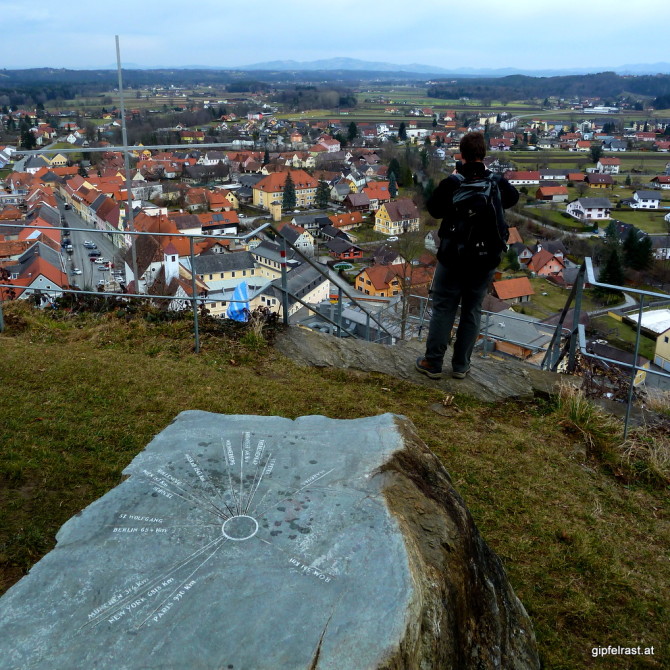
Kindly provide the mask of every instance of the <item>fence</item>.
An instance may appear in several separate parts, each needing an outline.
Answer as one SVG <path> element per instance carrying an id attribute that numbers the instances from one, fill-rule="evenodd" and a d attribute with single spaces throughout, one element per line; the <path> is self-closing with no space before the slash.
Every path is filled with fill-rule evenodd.
<path id="1" fill-rule="evenodd" d="M 347 330 L 342 324 L 342 303 L 344 295 L 367 316 L 368 330 L 371 322 L 393 342 L 394 336 L 382 322 L 373 314 L 366 310 L 346 286 L 334 280 L 325 268 L 304 254 L 282 236 L 271 223 L 265 223 L 250 232 L 242 235 L 184 235 L 188 240 L 191 277 L 191 294 L 188 298 L 156 293 L 142 293 L 139 278 L 134 282 L 135 292 L 107 290 L 89 290 L 71 287 L 30 287 L 10 282 L 0 283 L 0 333 L 3 327 L 2 301 L 10 290 L 23 292 L 27 295 L 35 294 L 56 296 L 65 293 L 88 295 L 143 299 L 151 301 L 162 300 L 174 301 L 179 300 L 190 302 L 193 315 L 193 328 L 196 353 L 200 349 L 198 308 L 217 301 L 198 292 L 197 285 L 195 242 L 199 240 L 209 240 L 213 239 L 244 242 L 267 230 L 271 230 L 280 243 L 280 271 L 281 313 L 284 323 L 288 325 L 290 298 L 313 312 L 313 307 L 287 288 L 289 273 L 286 262 L 287 248 L 291 248 L 303 261 L 315 269 L 323 278 L 336 283 L 338 291 L 336 320 L 320 313 L 321 317 L 335 327 L 339 337 L 344 331 L 355 338 L 355 334 Z M 144 236 L 174 238 L 174 233 L 104 230 L 66 226 L 50 228 L 54 230 L 85 233 L 87 235 L 120 235 L 127 238 L 135 239 Z M 0 231 L 4 228 L 17 228 L 16 224 L 0 223 Z M 227 297 L 225 301 L 235 303 L 248 302 Z M 68 273 L 61 255 L 62 271 Z"/>
<path id="2" fill-rule="evenodd" d="M 624 425 L 624 439 L 627 435 L 634 394 L 634 382 L 639 371 L 670 379 L 670 374 L 637 365 L 638 361 L 643 313 L 647 298 L 668 299 L 668 295 L 640 289 L 630 288 L 603 283 L 596 280 L 591 258 L 587 257 L 579 269 L 577 278 L 560 316 L 557 330 L 552 339 L 542 363 L 544 369 L 557 371 L 567 356 L 566 371 L 571 374 L 575 371 L 578 350 L 583 357 L 594 359 L 623 368 L 629 368 L 631 374 L 629 384 Z M 631 363 L 601 356 L 587 350 L 585 328 L 580 322 L 584 288 L 586 283 L 593 287 L 597 287 L 611 291 L 625 292 L 638 296 L 637 321 L 633 358 Z M 570 309 L 573 304 L 572 326 L 568 329 L 563 326 Z M 564 342 L 561 341 L 561 333 L 568 331 Z"/>

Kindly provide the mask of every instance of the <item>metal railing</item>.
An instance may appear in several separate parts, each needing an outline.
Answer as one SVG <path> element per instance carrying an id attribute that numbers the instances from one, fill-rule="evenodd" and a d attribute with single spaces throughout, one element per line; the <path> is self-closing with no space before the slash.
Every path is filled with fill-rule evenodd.
<path id="1" fill-rule="evenodd" d="M 225 235 L 183 235 L 189 242 L 189 254 L 191 278 L 191 296 L 185 297 L 140 292 L 142 278 L 133 276 L 135 292 L 88 290 L 79 288 L 67 287 L 48 288 L 27 286 L 10 282 L 0 283 L 0 333 L 3 324 L 2 301 L 10 290 L 24 292 L 28 295 L 37 294 L 48 296 L 71 293 L 77 295 L 89 295 L 124 298 L 137 298 L 151 301 L 162 300 L 190 302 L 193 314 L 195 351 L 199 353 L 200 347 L 198 308 L 220 301 L 198 293 L 196 265 L 195 242 L 212 239 L 243 242 L 247 241 L 267 230 L 271 230 L 280 244 L 280 289 L 282 297 L 281 315 L 285 325 L 289 324 L 289 298 L 311 311 L 315 311 L 314 306 L 309 304 L 288 289 L 288 281 L 290 274 L 286 261 L 288 247 L 302 260 L 316 270 L 323 278 L 336 284 L 338 291 L 338 316 L 336 320 L 322 314 L 318 315 L 333 325 L 337 330 L 339 336 L 343 331 L 354 337 L 354 333 L 346 329 L 342 324 L 342 295 L 346 296 L 350 301 L 366 315 L 366 319 L 374 323 L 379 331 L 383 332 L 392 340 L 393 336 L 386 326 L 374 315 L 365 309 L 348 288 L 333 280 L 327 269 L 315 262 L 282 236 L 272 223 L 265 222 L 247 234 Z M 103 230 L 79 227 L 49 226 L 51 230 L 74 232 L 81 232 L 87 234 L 121 235 L 125 239 L 145 236 L 154 237 L 175 237 L 175 233 L 133 231 Z M 0 229 L 18 227 L 15 223 L 0 223 Z M 249 301 L 226 298 L 226 302 L 237 303 Z M 31 226 L 38 230 L 41 226 Z"/>
<path id="2" fill-rule="evenodd" d="M 481 313 L 484 318 L 484 325 L 482 333 L 482 338 L 484 350 L 482 358 L 487 358 L 486 343 L 491 340 L 509 343 L 531 351 L 535 353 L 545 350 L 546 346 L 526 341 L 516 340 L 510 337 L 504 337 L 490 332 L 491 321 L 494 317 L 506 321 L 516 321 L 531 326 L 539 331 L 543 331 L 552 338 L 558 327 L 554 325 L 530 320 L 526 317 L 507 313 L 503 314 L 482 309 Z M 410 315 L 410 320 L 418 321 L 417 336 L 421 341 L 426 322 L 430 315 L 428 307 L 429 297 L 413 295 L 411 297 L 420 301 L 421 305 L 418 316 Z M 563 334 L 568 334 L 569 330 L 563 328 Z M 454 325 L 458 325 L 459 319 L 457 318 Z"/>
<path id="3" fill-rule="evenodd" d="M 634 394 L 635 379 L 639 371 L 670 379 L 670 374 L 648 368 L 638 365 L 643 312 L 646 298 L 668 299 L 668 295 L 641 289 L 629 288 L 596 281 L 591 258 L 587 256 L 579 269 L 576 280 L 560 316 L 558 324 L 560 328 L 554 335 L 542 363 L 542 368 L 557 371 L 567 357 L 566 371 L 571 374 L 575 371 L 577 363 L 577 351 L 585 358 L 596 359 L 623 368 L 630 368 L 630 376 L 624 424 L 624 438 L 627 437 Z M 584 289 L 586 282 L 593 287 L 636 295 L 638 299 L 634 352 L 631 363 L 605 357 L 587 350 L 585 328 L 580 322 Z M 563 326 L 573 303 L 572 325 L 569 329 Z M 561 340 L 561 334 L 567 331 L 567 335 L 564 341 Z"/>

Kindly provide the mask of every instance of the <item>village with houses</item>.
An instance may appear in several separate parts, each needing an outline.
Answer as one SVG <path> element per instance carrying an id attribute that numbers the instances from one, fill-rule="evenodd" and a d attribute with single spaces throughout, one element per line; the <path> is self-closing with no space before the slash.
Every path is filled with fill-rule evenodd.
<path id="1" fill-rule="evenodd" d="M 486 343 L 493 352 L 539 364 L 583 258 L 592 257 L 603 282 L 624 286 L 626 280 L 665 294 L 670 286 L 670 118 L 638 103 L 606 104 L 601 98 L 545 99 L 534 111 L 470 100 L 429 100 L 412 90 L 355 90 L 354 104 L 324 110 L 302 109 L 275 100 L 269 92 L 238 94 L 161 87 L 138 91 L 124 117 L 113 101 L 74 109 L 48 104 L 2 105 L 0 120 L 0 263 L 2 300 L 29 299 L 46 309 L 69 291 L 168 297 L 170 309 L 191 309 L 194 295 L 211 316 L 230 319 L 235 290 L 244 282 L 246 311 L 287 315 L 290 323 L 325 333 L 352 335 L 389 343 L 419 334 L 435 266 L 439 224 L 424 209 L 433 188 L 455 168 L 461 136 L 471 131 L 483 131 L 489 142 L 488 169 L 502 175 L 522 193 L 522 200 L 509 214 L 509 246 L 483 305 L 487 315 Z M 580 316 L 610 358 L 626 360 L 632 356 L 625 315 L 607 313 L 617 302 L 589 295 L 589 308 Z M 650 315 L 644 361 L 670 370 L 670 311 L 662 310 L 666 318 Z M 333 306 L 341 301 L 342 330 L 332 325 Z M 370 310 L 384 329 L 372 327 L 360 305 Z M 130 136 L 127 150 L 120 146 L 124 120 Z"/>

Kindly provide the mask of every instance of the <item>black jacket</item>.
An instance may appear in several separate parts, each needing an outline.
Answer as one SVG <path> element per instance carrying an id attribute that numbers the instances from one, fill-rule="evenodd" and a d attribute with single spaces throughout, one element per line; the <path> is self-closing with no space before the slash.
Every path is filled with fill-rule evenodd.
<path id="1" fill-rule="evenodd" d="M 453 194 L 457 190 L 461 183 L 456 176 L 451 175 L 439 183 L 427 203 L 426 207 L 431 216 L 438 219 L 448 219 L 452 203 Z M 502 209 L 507 209 L 515 205 L 519 199 L 519 194 L 516 188 L 509 183 L 503 176 L 496 180 L 499 190 Z M 459 171 L 467 180 L 483 178 L 492 174 L 482 162 L 469 162 L 462 165 Z M 502 239 L 507 240 L 507 228 L 503 221 L 499 221 L 499 226 L 504 228 L 506 234 Z M 444 221 L 439 233 L 441 238 L 444 225 Z"/>

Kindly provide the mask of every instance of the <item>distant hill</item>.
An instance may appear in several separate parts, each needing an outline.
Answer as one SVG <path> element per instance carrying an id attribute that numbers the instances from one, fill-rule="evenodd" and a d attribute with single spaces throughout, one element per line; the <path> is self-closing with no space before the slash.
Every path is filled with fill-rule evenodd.
<path id="1" fill-rule="evenodd" d="M 401 65 L 384 62 L 375 62 L 343 57 L 308 61 L 280 60 L 257 63 L 228 69 L 250 71 L 328 71 L 332 70 L 357 72 L 361 71 L 372 72 L 406 73 L 475 76 L 500 77 L 517 74 L 524 74 L 530 76 L 556 76 L 572 74 L 584 74 L 600 72 L 606 70 L 626 75 L 670 73 L 670 63 L 664 62 L 649 64 L 631 64 L 614 67 L 590 67 L 555 69 L 524 69 L 508 67 L 503 68 L 441 67 L 414 63 Z"/>

